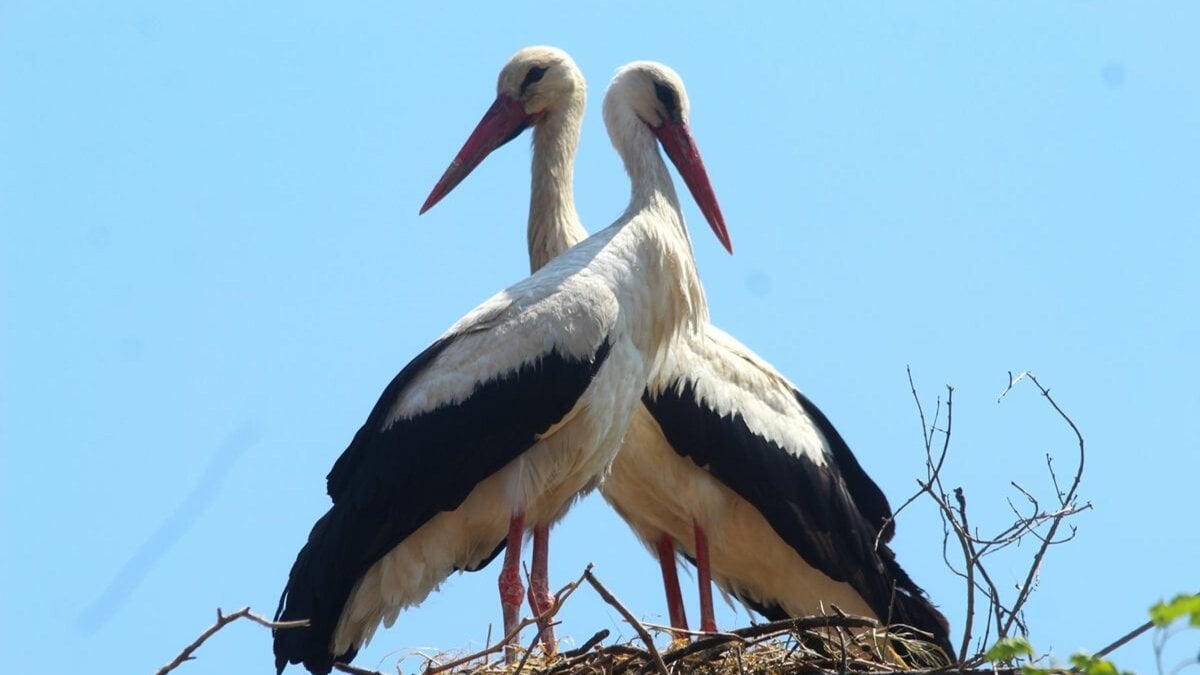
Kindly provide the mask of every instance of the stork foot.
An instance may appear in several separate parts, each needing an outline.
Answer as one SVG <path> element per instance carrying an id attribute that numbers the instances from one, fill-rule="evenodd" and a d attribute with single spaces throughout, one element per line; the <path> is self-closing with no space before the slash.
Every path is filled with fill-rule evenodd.
<path id="1" fill-rule="evenodd" d="M 553 606 L 555 598 L 548 588 L 548 581 L 543 577 L 531 577 L 531 587 L 529 591 L 529 600 L 532 610 L 537 616 L 541 616 Z M 553 625 L 553 618 L 547 618 L 538 622 L 541 640 L 546 656 L 552 659 L 557 653 L 557 642 Z"/>
<path id="2" fill-rule="evenodd" d="M 506 569 L 501 572 L 499 583 L 504 629 L 503 636 L 511 639 L 506 649 L 506 659 L 511 663 L 515 661 L 518 638 L 513 634 L 520 622 L 520 612 L 525 594 L 525 589 L 519 574 L 514 571 L 510 575 Z"/>

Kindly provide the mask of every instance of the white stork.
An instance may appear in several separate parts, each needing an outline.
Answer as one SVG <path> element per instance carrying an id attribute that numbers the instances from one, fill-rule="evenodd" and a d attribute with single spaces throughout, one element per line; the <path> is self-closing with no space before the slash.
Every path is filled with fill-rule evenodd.
<path id="1" fill-rule="evenodd" d="M 524 593 L 518 572 L 521 538 L 526 528 L 544 529 L 562 516 L 577 496 L 596 486 L 614 458 L 642 390 L 670 343 L 708 321 L 706 305 L 674 187 L 655 144 L 660 139 L 724 246 L 730 240 L 701 160 L 682 117 L 655 95 L 661 84 L 634 69 L 617 77 L 605 102 L 606 119 L 634 186 L 629 206 L 616 223 L 584 241 L 525 280 L 501 292 L 474 309 L 398 373 L 327 477 L 332 507 L 317 521 L 294 563 L 276 615 L 277 620 L 309 619 L 309 627 L 274 632 L 276 666 L 281 673 L 288 663 L 301 663 L 314 673 L 329 673 L 334 662 L 348 662 L 382 622 L 391 625 L 401 609 L 418 603 L 454 570 L 476 570 L 508 546 L 499 584 L 507 636 L 512 632 Z M 502 73 L 496 100 L 448 172 L 448 181 L 462 162 L 496 147 L 542 116 L 558 92 L 585 86 L 570 70 L 532 69 Z"/>
<path id="2" fill-rule="evenodd" d="M 769 619 L 817 614 L 836 604 L 841 610 L 914 626 L 930 634 L 941 648 L 952 654 L 946 621 L 896 561 L 887 543 L 894 532 L 888 500 L 861 467 L 827 417 L 768 363 L 727 334 L 708 324 L 702 333 L 684 333 L 669 351 L 633 414 L 631 426 L 601 492 L 660 561 L 672 626 L 687 629 L 675 561 L 678 548 L 698 565 L 702 631 L 715 631 L 710 580 Z M 574 207 L 572 175 L 585 98 L 582 88 L 559 90 L 534 123 L 531 200 L 528 224 L 529 255 L 534 271 L 587 236 Z M 681 82 L 675 72 L 657 63 L 634 63 L 621 72 L 628 78 L 634 73 L 654 83 L 661 119 L 687 120 L 688 101 Z M 582 80 L 569 56 L 554 48 L 534 47 L 519 51 L 504 68 L 511 78 L 535 68 L 571 73 L 571 79 Z M 455 170 L 455 185 L 485 157 L 479 154 Z M 427 209 L 448 190 L 433 191 Z"/>

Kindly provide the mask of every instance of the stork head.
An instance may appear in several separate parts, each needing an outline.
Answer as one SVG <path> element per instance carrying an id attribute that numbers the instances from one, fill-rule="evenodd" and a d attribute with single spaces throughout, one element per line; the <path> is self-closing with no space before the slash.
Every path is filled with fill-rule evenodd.
<path id="1" fill-rule="evenodd" d="M 644 125 L 654 136 L 677 169 L 718 239 L 731 254 L 732 245 L 724 220 L 698 149 L 688 125 L 690 107 L 688 97 L 681 78 L 674 70 L 660 63 L 648 61 L 639 61 L 628 64 L 617 71 L 606 93 L 604 105 L 605 120 L 618 151 L 624 153 L 617 139 L 622 137 L 624 124 Z"/>
<path id="2" fill-rule="evenodd" d="M 575 107 L 582 111 L 585 100 L 586 84 L 581 72 L 567 53 L 554 47 L 534 46 L 521 49 L 505 64 L 498 77 L 496 98 L 430 194 L 420 210 L 422 214 L 431 208 L 450 192 L 493 151 L 521 134 L 526 128 L 568 108 Z"/>

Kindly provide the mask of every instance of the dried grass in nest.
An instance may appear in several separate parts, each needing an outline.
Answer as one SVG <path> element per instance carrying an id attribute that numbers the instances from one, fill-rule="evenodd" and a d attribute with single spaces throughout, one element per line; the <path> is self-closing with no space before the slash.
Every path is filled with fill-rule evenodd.
<path id="1" fill-rule="evenodd" d="M 529 644 L 516 648 L 512 661 L 508 663 L 499 644 L 468 656 L 443 655 L 431 658 L 424 671 L 425 675 L 614 675 L 639 673 L 721 675 L 849 673 L 926 673 L 947 666 L 942 652 L 909 629 L 896 626 L 881 628 L 876 620 L 840 614 L 798 618 L 747 627 L 727 632 L 695 635 L 694 641 L 677 640 L 667 652 L 659 652 L 649 631 L 670 631 L 665 627 L 640 623 L 592 574 L 589 566 L 582 576 L 557 594 L 558 602 L 540 618 L 544 624 L 550 623 L 565 599 L 586 580 L 637 632 L 637 640 L 603 645 L 610 632 L 603 630 L 577 648 L 547 658 L 539 643 L 540 631 Z M 536 619 L 526 619 L 519 628 L 535 624 Z"/>
<path id="2" fill-rule="evenodd" d="M 702 675 L 741 675 L 806 673 L 896 673 L 925 672 L 946 666 L 938 649 L 914 636 L 901 634 L 894 628 L 886 634 L 877 627 L 860 628 L 876 622 L 858 617 L 836 616 L 819 616 L 752 626 L 724 633 L 705 635 L 660 654 L 665 670 L 670 674 L 695 673 Z M 437 662 L 453 662 L 451 658 L 436 658 L 426 671 L 449 675 L 611 675 L 661 672 L 646 646 L 635 641 L 603 645 L 607 631 L 603 631 L 578 649 L 563 652 L 552 658 L 546 658 L 534 641 L 531 651 L 523 649 L 516 663 L 506 664 L 502 655 L 463 663 L 453 668 L 438 670 Z M 895 651 L 904 651 L 910 655 L 905 664 L 896 660 Z"/>

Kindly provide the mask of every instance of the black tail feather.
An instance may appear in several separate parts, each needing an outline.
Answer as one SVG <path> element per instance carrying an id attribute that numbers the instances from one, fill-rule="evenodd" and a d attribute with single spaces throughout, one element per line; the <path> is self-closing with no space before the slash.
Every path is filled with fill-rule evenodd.
<path id="1" fill-rule="evenodd" d="M 878 547 L 881 560 L 887 572 L 884 578 L 891 580 L 893 590 L 890 601 L 887 607 L 876 609 L 881 619 L 891 624 L 901 624 L 912 627 L 929 635 L 928 641 L 940 648 L 951 663 L 955 660 L 956 652 L 950 642 L 949 625 L 944 615 L 934 606 L 925 593 L 902 568 L 896 560 L 894 552 L 884 543 Z"/>
<path id="2" fill-rule="evenodd" d="M 273 632 L 276 670 L 280 674 L 288 664 L 301 664 L 315 675 L 329 674 L 335 661 L 347 663 L 354 658 L 356 648 L 340 654 L 331 653 L 332 638 L 343 609 L 357 581 L 369 567 L 371 561 L 356 560 L 351 553 L 355 548 L 346 544 L 354 529 L 346 526 L 347 516 L 345 507 L 335 506 L 316 522 L 305 545 L 299 553 L 293 565 L 275 617 L 276 621 L 309 620 L 309 626 L 300 628 L 277 629 Z"/>

